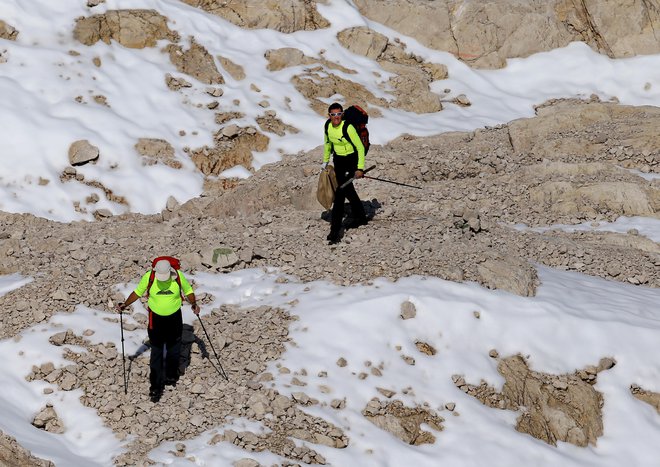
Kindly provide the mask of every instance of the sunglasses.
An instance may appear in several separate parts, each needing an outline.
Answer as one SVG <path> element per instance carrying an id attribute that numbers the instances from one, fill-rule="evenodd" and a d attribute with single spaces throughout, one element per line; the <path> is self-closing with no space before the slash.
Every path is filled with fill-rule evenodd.
<path id="1" fill-rule="evenodd" d="M 332 117 L 340 116 L 343 115 L 343 112 L 336 112 L 334 113 L 330 113 L 328 114 Z"/>

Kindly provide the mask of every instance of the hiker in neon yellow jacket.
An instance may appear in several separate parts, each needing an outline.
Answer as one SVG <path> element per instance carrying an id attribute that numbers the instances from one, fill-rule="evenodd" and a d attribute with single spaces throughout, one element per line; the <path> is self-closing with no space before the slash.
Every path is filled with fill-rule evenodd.
<path id="1" fill-rule="evenodd" d="M 339 103 L 332 103 L 328 109 L 330 121 L 324 134 L 324 145 L 323 168 L 326 167 L 332 156 L 338 187 L 351 178 L 358 179 L 364 177 L 365 153 L 365 148 L 355 128 L 342 120 L 343 108 Z M 347 197 L 351 207 L 351 219 L 346 228 L 356 228 L 367 223 L 367 219 L 363 205 L 352 183 L 343 188 L 337 188 L 331 214 L 331 228 L 327 240 L 332 244 L 339 242 L 344 212 L 344 202 Z M 350 141 L 344 137 L 343 125 L 349 125 L 346 131 Z"/>
<path id="2" fill-rule="evenodd" d="M 142 277 L 137 287 L 129 296 L 124 303 L 117 306 L 121 312 L 141 297 L 149 287 L 148 309 L 148 333 L 151 347 L 150 368 L 150 397 L 153 402 L 159 402 L 165 385 L 175 386 L 179 377 L 179 363 L 183 325 L 181 309 L 183 295 L 191 303 L 193 314 L 198 315 L 200 311 L 193 289 L 181 271 L 172 268 L 170 262 L 164 259 L 157 262 L 153 270 L 147 271 Z M 165 363 L 163 358 L 164 347 L 166 351 Z"/>

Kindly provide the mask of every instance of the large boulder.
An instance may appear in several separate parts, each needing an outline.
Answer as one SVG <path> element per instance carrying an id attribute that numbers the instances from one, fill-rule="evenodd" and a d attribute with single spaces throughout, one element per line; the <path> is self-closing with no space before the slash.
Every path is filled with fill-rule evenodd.
<path id="1" fill-rule="evenodd" d="M 453 376 L 454 384 L 460 389 L 490 407 L 520 412 L 515 430 L 526 433 L 551 445 L 556 445 L 559 440 L 583 447 L 596 444 L 597 440 L 603 433 L 602 409 L 604 402 L 603 395 L 594 388 L 599 372 L 611 369 L 617 363 L 611 358 L 602 358 L 597 366 L 590 366 L 576 371 L 572 374 L 555 375 L 533 371 L 529 367 L 527 362 L 521 355 L 514 355 L 500 360 L 497 369 L 506 381 L 500 393 L 483 381 L 478 385 L 467 384 L 462 376 L 458 375 Z M 497 359 L 497 351 L 492 351 L 491 356 Z"/>
<path id="2" fill-rule="evenodd" d="M 659 53 L 660 45 L 655 32 L 660 29 L 660 10 L 657 5 L 641 0 L 615 0 L 606 2 L 562 0 L 540 1 L 515 0 L 474 2 L 462 0 L 442 0 L 430 2 L 420 2 L 413 0 L 356 0 L 355 4 L 362 14 L 395 30 L 412 37 L 428 47 L 453 53 L 460 59 L 474 66 L 484 68 L 496 68 L 504 66 L 506 59 L 525 56 L 565 46 L 574 41 L 583 41 L 599 52 L 618 58 L 642 54 Z"/>
<path id="3" fill-rule="evenodd" d="M 34 456 L 27 450 L 18 444 L 16 440 L 0 432 L 0 465 L 5 466 L 21 466 L 44 467 L 55 467 L 52 462 L 37 458 Z"/>
<path id="4" fill-rule="evenodd" d="M 154 10 L 129 9 L 125 10 L 114 10 L 101 14 L 78 18 L 74 30 L 74 38 L 84 44 L 90 46 L 94 44 L 100 40 L 108 44 L 112 39 L 129 48 L 135 48 L 156 47 L 157 41 L 165 39 L 172 41 L 178 41 L 178 34 L 170 30 L 167 24 L 167 18 Z"/>
<path id="5" fill-rule="evenodd" d="M 213 58 L 205 48 L 193 40 L 189 48 L 185 51 L 179 45 L 170 44 L 167 49 L 169 53 L 171 62 L 177 67 L 177 70 L 195 78 L 203 83 L 213 85 L 220 84 L 224 84 L 224 78 L 217 68 Z"/>
<path id="6" fill-rule="evenodd" d="M 390 402 L 373 398 L 362 411 L 364 417 L 379 428 L 390 433 L 408 444 L 413 445 L 431 444 L 435 442 L 436 438 L 431 432 L 423 430 L 422 426 L 429 426 L 438 432 L 443 430 L 442 424 L 445 420 L 426 407 L 405 407 L 401 401 L 397 400 Z"/>
<path id="7" fill-rule="evenodd" d="M 303 52 L 298 49 L 287 47 L 289 48 L 273 49 L 269 50 L 265 53 L 265 57 L 268 61 L 268 65 L 267 67 L 269 71 L 278 71 L 293 66 L 313 64 L 316 61 L 312 58 L 305 56 Z"/>
<path id="8" fill-rule="evenodd" d="M 502 256 L 494 254 L 477 265 L 477 270 L 480 276 L 480 282 L 489 288 L 505 290 L 523 296 L 534 296 L 538 282 L 537 274 L 535 268 L 530 264 L 519 258 Z"/>
<path id="9" fill-rule="evenodd" d="M 427 63 L 420 58 L 406 52 L 400 44 L 390 42 L 386 36 L 364 27 L 357 27 L 341 31 L 338 35 L 339 42 L 349 50 L 355 53 L 377 61 L 382 68 L 394 75 L 389 81 L 393 88 L 397 99 L 393 105 L 404 110 L 419 113 L 431 113 L 443 110 L 439 95 L 431 92 L 429 86 L 432 81 L 447 78 L 447 68 L 443 65 Z"/>
<path id="10" fill-rule="evenodd" d="M 86 140 L 78 140 L 71 144 L 68 153 L 69 161 L 72 166 L 78 166 L 83 165 L 89 162 L 96 161 L 99 157 L 99 149 L 91 144 Z"/>
<path id="11" fill-rule="evenodd" d="M 273 29 L 285 33 L 289 33 L 301 30 L 314 30 L 328 27 L 330 23 L 318 13 L 315 2 L 295 0 L 181 0 L 186 4 L 200 8 L 210 13 L 221 17 L 240 27 L 248 29 Z"/>

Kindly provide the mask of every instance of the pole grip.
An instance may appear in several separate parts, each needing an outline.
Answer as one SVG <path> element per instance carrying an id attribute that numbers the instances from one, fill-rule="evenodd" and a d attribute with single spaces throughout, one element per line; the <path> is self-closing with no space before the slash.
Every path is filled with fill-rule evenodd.
<path id="1" fill-rule="evenodd" d="M 339 189 L 343 189 L 344 188 L 354 181 L 355 177 L 352 177 L 349 179 L 340 186 Z M 366 173 L 376 168 L 376 165 L 374 165 L 364 170 L 363 169 L 363 173 Z"/>

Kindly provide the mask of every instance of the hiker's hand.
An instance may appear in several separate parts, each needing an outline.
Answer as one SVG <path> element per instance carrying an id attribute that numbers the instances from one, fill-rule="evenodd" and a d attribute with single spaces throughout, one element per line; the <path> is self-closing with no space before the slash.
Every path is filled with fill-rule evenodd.
<path id="1" fill-rule="evenodd" d="M 198 316 L 200 312 L 200 308 L 198 304 L 196 303 L 195 302 L 192 306 L 192 310 L 194 314 Z"/>
<path id="2" fill-rule="evenodd" d="M 321 172 L 325 170 L 326 170 L 327 166 L 328 166 L 328 162 L 323 162 L 321 166 Z"/>
<path id="3" fill-rule="evenodd" d="M 364 177 L 364 171 L 359 169 L 355 171 L 354 177 L 355 179 L 359 179 Z"/>
<path id="4" fill-rule="evenodd" d="M 115 307 L 117 311 L 118 312 L 120 313 L 126 309 L 127 307 L 125 303 L 121 303 L 117 305 Z"/>

